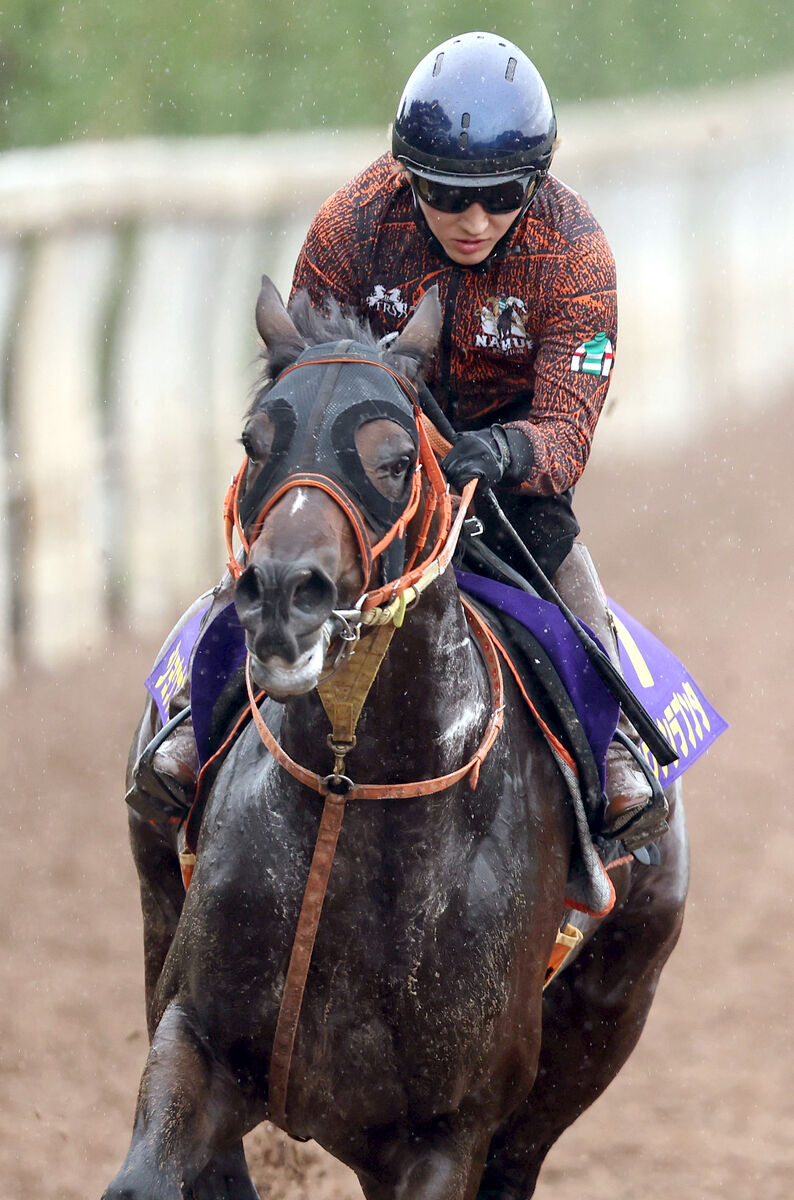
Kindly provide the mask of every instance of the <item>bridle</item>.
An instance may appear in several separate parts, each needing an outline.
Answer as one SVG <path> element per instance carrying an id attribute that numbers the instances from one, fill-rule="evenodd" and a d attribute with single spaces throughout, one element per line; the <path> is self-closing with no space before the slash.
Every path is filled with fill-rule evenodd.
<path id="1" fill-rule="evenodd" d="M 324 365 L 340 370 L 344 366 L 372 366 L 384 371 L 395 381 L 412 407 L 418 436 L 418 454 L 405 507 L 389 529 L 374 544 L 370 541 L 365 514 L 338 480 L 320 472 L 294 471 L 264 499 L 255 518 L 247 520 L 247 533 L 239 513 L 249 465 L 247 456 L 231 481 L 224 503 L 223 512 L 228 570 L 235 581 L 241 576 L 253 545 L 270 510 L 293 488 L 313 487 L 325 492 L 341 509 L 355 536 L 365 587 L 352 609 L 336 609 L 332 614 L 342 644 L 335 668 L 347 657 L 364 627 L 388 624 L 401 625 L 407 608 L 450 564 L 476 483 L 468 484 L 459 500 L 451 496 L 431 441 L 431 428 L 421 411 L 417 391 L 408 379 L 377 358 L 362 359 L 333 355 L 291 364 L 278 377 L 279 382 L 302 367 Z M 396 538 L 404 538 L 408 524 L 416 514 L 424 494 L 424 514 L 412 553 L 401 574 L 373 589 L 369 586 L 377 560 Z M 437 520 L 436 537 L 425 554 L 434 516 Z M 242 562 L 233 548 L 235 531 L 242 548 Z"/>
<path id="2" fill-rule="evenodd" d="M 244 569 L 234 552 L 233 535 L 236 531 L 246 559 L 267 515 L 276 503 L 292 488 L 309 486 L 321 489 L 340 507 L 352 528 L 361 559 L 365 589 L 355 607 L 355 611 L 367 611 L 411 587 L 440 553 L 453 527 L 453 510 L 452 499 L 431 444 L 418 401 L 418 393 L 409 380 L 378 359 L 328 356 L 295 363 L 281 371 L 278 381 L 303 367 L 324 365 L 336 367 L 336 373 L 344 366 L 375 367 L 386 372 L 397 384 L 413 409 L 419 440 L 419 451 L 413 474 L 410 493 L 402 513 L 382 537 L 372 545 L 367 532 L 367 522 L 359 506 L 339 483 L 328 475 L 315 472 L 292 472 L 284 482 L 266 498 L 255 519 L 247 523 L 253 534 L 247 536 L 240 517 L 240 506 L 249 464 L 247 456 L 232 480 L 225 499 L 223 512 L 229 572 L 236 580 Z M 402 576 L 373 592 L 366 591 L 374 563 L 395 538 L 404 536 L 407 525 L 417 512 L 422 495 L 422 477 L 427 480 L 425 515 L 411 560 Z M 438 533 L 435 544 L 425 559 L 419 562 L 433 518 L 437 512 L 439 516 Z"/>
<path id="3" fill-rule="evenodd" d="M 418 435 L 418 453 L 407 500 L 397 519 L 374 544 L 370 542 L 365 515 L 345 488 L 328 474 L 298 470 L 291 473 L 265 498 L 255 518 L 243 525 L 239 511 L 248 464 L 247 457 L 231 482 L 223 507 L 229 573 L 238 580 L 267 515 L 287 492 L 296 487 L 318 487 L 340 507 L 352 529 L 361 562 L 364 590 L 352 609 L 333 612 L 342 642 L 331 678 L 320 682 L 317 689 L 333 727 L 327 741 L 334 757 L 334 770 L 324 777 L 294 761 L 278 743 L 265 722 L 259 707 L 264 693 L 255 694 L 248 656 L 245 673 L 252 718 L 262 741 L 277 762 L 295 779 L 324 797 L 323 810 L 288 967 L 271 1055 L 269 1090 L 270 1120 L 284 1128 L 290 1067 L 308 971 L 346 803 L 352 800 L 411 798 L 437 793 L 468 777 L 469 786 L 476 789 L 481 766 L 501 730 L 504 711 L 503 681 L 496 648 L 485 623 L 469 605 L 464 610 L 486 666 L 491 690 L 491 711 L 480 745 L 470 760 L 444 776 L 400 784 L 356 784 L 346 775 L 345 758 L 356 742 L 354 727 L 395 630 L 402 625 L 407 610 L 450 565 L 477 482 L 467 483 L 459 500 L 451 496 L 432 445 L 433 430 L 422 414 L 416 390 L 407 379 L 378 359 L 350 358 L 334 354 L 309 361 L 336 371 L 363 362 L 389 373 L 411 403 Z M 373 568 L 394 538 L 403 537 L 424 496 L 425 505 L 416 541 L 400 576 L 370 590 Z M 297 362 L 281 373 L 278 380 L 308 364 Z M 235 530 L 244 552 L 240 563 L 234 549 Z M 434 518 L 438 518 L 431 546 L 427 547 Z"/>

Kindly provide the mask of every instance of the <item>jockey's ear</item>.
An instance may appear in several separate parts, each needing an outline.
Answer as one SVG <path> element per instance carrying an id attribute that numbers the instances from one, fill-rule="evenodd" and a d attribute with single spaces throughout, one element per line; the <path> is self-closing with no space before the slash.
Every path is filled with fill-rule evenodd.
<path id="1" fill-rule="evenodd" d="M 405 356 L 423 362 L 431 357 L 437 346 L 442 326 L 442 312 L 439 300 L 438 287 L 435 285 L 424 294 L 412 315 L 399 335 L 388 347 L 387 356 Z"/>
<path id="2" fill-rule="evenodd" d="M 306 343 L 298 331 L 289 315 L 277 289 L 269 277 L 263 275 L 256 307 L 256 323 L 258 331 L 265 345 L 271 365 L 277 361 L 281 369 L 296 359 L 306 347 Z"/>

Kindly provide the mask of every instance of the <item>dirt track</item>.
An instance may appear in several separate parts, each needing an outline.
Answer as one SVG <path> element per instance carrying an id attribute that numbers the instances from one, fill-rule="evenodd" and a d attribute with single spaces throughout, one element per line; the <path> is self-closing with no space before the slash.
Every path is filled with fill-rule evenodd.
<path id="1" fill-rule="evenodd" d="M 794 964 L 789 946 L 794 804 L 790 787 L 794 629 L 792 592 L 794 477 L 789 465 L 794 426 L 791 410 L 777 410 L 759 429 L 727 427 L 711 445 L 691 449 L 683 462 L 625 467 L 614 480 L 596 454 L 579 491 L 577 511 L 608 590 L 674 648 L 733 727 L 687 777 L 686 795 L 693 846 L 693 884 L 682 940 L 665 972 L 643 1040 L 619 1079 L 554 1149 L 540 1178 L 538 1200 L 626 1200 L 639 1194 L 655 1199 L 788 1200 L 794 1192 L 794 1092 L 791 1059 Z M 98 1198 L 127 1151 L 137 1083 L 145 1056 L 137 889 L 127 850 L 122 789 L 126 750 L 156 638 L 146 645 L 123 644 L 105 658 L 50 677 L 29 672 L 1 696 L 3 789 L 0 861 L 0 1073 L 2 1077 L 0 1197 L 15 1200 Z M 294 1147 L 267 1130 L 254 1132 L 248 1144 L 263 1200 L 349 1200 L 360 1195 L 352 1176 L 312 1147 Z"/>

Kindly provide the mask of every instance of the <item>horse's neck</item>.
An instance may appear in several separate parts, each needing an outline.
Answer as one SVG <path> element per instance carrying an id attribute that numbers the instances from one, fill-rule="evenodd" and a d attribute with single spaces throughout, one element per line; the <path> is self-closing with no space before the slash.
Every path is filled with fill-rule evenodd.
<path id="1" fill-rule="evenodd" d="M 449 571 L 419 602 L 401 629 L 396 632 L 379 681 L 379 698 L 382 706 L 393 704 L 392 722 L 399 712 L 400 727 L 431 729 L 434 737 L 461 744 L 474 738 L 475 748 L 487 716 L 488 685 L 479 655 L 471 639 L 453 576 Z"/>

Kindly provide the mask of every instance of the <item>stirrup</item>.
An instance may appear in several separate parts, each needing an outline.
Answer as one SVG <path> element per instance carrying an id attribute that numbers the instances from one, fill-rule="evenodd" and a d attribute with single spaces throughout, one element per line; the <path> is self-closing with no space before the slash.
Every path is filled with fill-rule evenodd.
<path id="1" fill-rule="evenodd" d="M 191 706 L 187 705 L 161 727 L 142 752 L 133 770 L 133 784 L 125 796 L 126 804 L 146 819 L 161 823 L 176 817 L 180 821 L 186 819 L 190 811 L 191 803 L 186 796 L 168 787 L 165 781 L 154 769 L 153 760 L 157 751 L 179 725 L 191 715 Z"/>
<path id="2" fill-rule="evenodd" d="M 669 806 L 657 778 L 632 740 L 622 731 L 617 729 L 612 738 L 630 753 L 642 771 L 651 789 L 651 795 L 646 803 L 634 811 L 623 824 L 602 833 L 603 837 L 610 840 L 621 840 L 629 853 L 633 853 L 638 849 L 662 837 L 670 828 L 666 819 L 669 812 Z"/>

